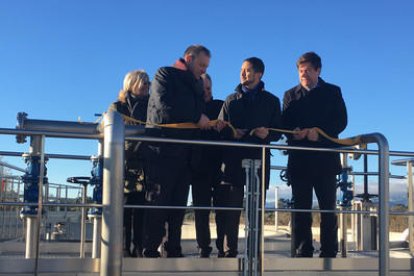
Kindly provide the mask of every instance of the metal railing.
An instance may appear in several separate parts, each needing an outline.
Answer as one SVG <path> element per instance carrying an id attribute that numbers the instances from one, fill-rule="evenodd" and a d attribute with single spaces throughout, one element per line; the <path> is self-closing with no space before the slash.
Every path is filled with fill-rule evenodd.
<path id="1" fill-rule="evenodd" d="M 367 154 L 374 155 L 378 154 L 379 200 L 379 275 L 388 275 L 389 271 L 389 224 L 389 155 L 410 156 L 411 153 L 397 152 L 389 152 L 388 143 L 385 137 L 379 133 L 361 135 L 363 143 L 375 143 L 378 147 L 378 151 L 358 150 L 346 148 L 333 149 L 329 148 L 319 148 L 293 147 L 285 145 L 263 145 L 221 141 L 217 142 L 198 140 L 194 141 L 148 137 L 138 136 L 143 133 L 143 128 L 131 126 L 124 127 L 121 116 L 113 111 L 104 116 L 104 125 L 69 122 L 32 120 L 20 118 L 21 123 L 19 129 L 0 129 L 0 134 L 17 135 L 22 142 L 26 136 L 32 137 L 31 145 L 32 151 L 41 155 L 41 170 L 44 170 L 44 145 L 46 137 L 76 138 L 87 139 L 99 139 L 104 141 L 104 168 L 103 201 L 102 205 L 96 204 L 56 204 L 44 203 L 40 192 L 38 203 L 0 203 L 4 205 L 38 206 L 37 216 L 27 218 L 33 231 L 29 231 L 26 240 L 26 257 L 38 259 L 39 225 L 42 208 L 46 206 L 69 206 L 85 208 L 89 207 L 103 207 L 100 273 L 104 275 L 121 275 L 122 263 L 122 232 L 118 229 L 122 229 L 123 165 L 123 153 L 124 139 L 133 140 L 170 143 L 187 143 L 199 145 L 205 145 L 261 148 L 264 157 L 265 149 L 318 151 Z M 253 259 L 253 253 L 258 250 L 250 250 L 245 258 L 249 258 L 244 268 L 246 274 L 263 274 L 264 268 L 263 262 L 264 254 L 263 234 L 258 242 L 256 233 L 254 238 L 250 240 L 249 248 L 261 248 L 259 257 L 260 263 Z M 254 221 L 249 220 L 249 227 L 251 231 L 258 228 L 258 222 L 263 226 L 265 208 L 249 204 L 253 213 L 261 212 L 260 216 L 254 217 Z M 263 170 L 260 177 L 264 180 L 265 158 L 262 158 Z M 314 212 L 314 210 L 289 210 L 289 212 Z M 252 178 L 249 185 L 257 185 L 258 179 Z M 236 208 L 225 208 L 216 207 L 207 209 L 232 210 Z M 38 190 L 42 191 L 42 179 L 40 181 Z M 148 208 L 148 206 L 129 206 L 139 208 Z M 264 198 L 261 196 L 261 206 L 264 206 Z M 256 221 L 256 217 L 261 217 L 261 222 Z M 172 208 L 169 206 L 161 206 L 158 208 Z M 192 207 L 192 209 L 203 209 L 203 207 Z M 263 184 L 261 194 L 265 194 Z M 187 209 L 190 207 L 184 206 L 179 208 Z M 325 212 L 321 209 L 316 212 Z"/>

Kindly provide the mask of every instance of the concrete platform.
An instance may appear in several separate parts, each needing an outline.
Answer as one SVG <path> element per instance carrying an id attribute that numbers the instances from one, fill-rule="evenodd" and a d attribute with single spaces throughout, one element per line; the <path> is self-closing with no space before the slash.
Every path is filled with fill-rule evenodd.
<path id="1" fill-rule="evenodd" d="M 378 275 L 378 251 L 347 251 L 347 258 L 325 259 L 317 258 L 319 252 L 315 252 L 314 258 L 290 258 L 290 240 L 287 227 L 280 227 L 277 232 L 273 226 L 265 226 L 265 257 L 264 261 L 265 275 L 313 275 Z M 123 258 L 123 275 L 200 275 L 241 275 L 243 269 L 244 227 L 240 226 L 240 233 L 239 248 L 241 253 L 238 258 L 217 258 L 217 252 L 215 248 L 212 255 L 209 259 L 202 259 L 198 257 L 195 236 L 194 225 L 190 223 L 183 226 L 182 243 L 184 258 L 165 258 L 157 259 Z M 61 242 L 40 242 L 40 256 L 37 268 L 38 275 L 82 276 L 91 275 L 99 275 L 100 259 L 90 259 L 91 243 L 86 243 L 86 258 L 79 259 L 79 242 Z M 25 242 L 15 240 L 0 243 L 0 275 L 33 275 L 36 270 L 36 259 L 24 259 Z M 414 259 L 407 249 L 401 248 L 396 248 L 390 251 L 390 275 L 414 275 Z M 314 229 L 315 239 L 315 248 L 319 248 L 317 229 Z M 214 248 L 215 229 L 212 223 L 211 228 Z M 396 233 L 389 236 L 396 242 L 399 237 Z M 348 245 L 352 246 L 352 240 Z"/>

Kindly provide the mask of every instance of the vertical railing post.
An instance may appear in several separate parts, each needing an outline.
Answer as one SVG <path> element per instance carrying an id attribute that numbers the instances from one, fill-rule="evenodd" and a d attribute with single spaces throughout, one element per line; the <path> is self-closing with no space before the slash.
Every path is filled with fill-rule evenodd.
<path id="1" fill-rule="evenodd" d="M 94 166 L 92 170 L 92 177 L 91 182 L 94 186 L 94 203 L 101 203 L 103 202 L 99 202 L 102 197 L 102 188 L 101 190 L 102 185 L 103 173 L 102 169 L 103 165 L 102 159 L 103 151 L 103 141 L 99 139 L 98 146 L 98 152 L 97 156 L 93 156 L 92 159 Z M 92 254 L 92 258 L 99 258 L 100 254 L 101 234 L 102 211 L 101 208 L 92 208 L 88 215 L 88 216 L 93 222 L 93 231 Z"/>
<path id="2" fill-rule="evenodd" d="M 408 176 L 407 174 L 408 184 L 408 211 L 413 213 L 414 209 L 414 197 L 413 176 L 413 171 L 412 167 L 413 165 L 413 161 L 408 161 L 407 164 L 407 170 Z M 408 218 L 409 239 L 409 249 L 411 254 L 414 254 L 414 217 L 411 213 Z"/>
<path id="3" fill-rule="evenodd" d="M 275 188 L 275 192 L 274 193 L 275 199 L 274 208 L 276 209 L 278 209 L 279 205 L 278 207 L 279 197 L 279 187 L 276 186 Z M 278 224 L 278 211 L 276 210 L 274 213 L 275 221 L 274 225 L 275 227 L 275 231 L 277 232 L 279 227 Z"/>
<path id="4" fill-rule="evenodd" d="M 256 236 L 258 235 L 261 239 L 257 241 L 258 248 L 256 248 L 261 250 L 257 254 L 258 258 L 258 263 L 260 270 L 260 275 L 264 275 L 264 236 L 265 230 L 264 232 L 265 211 L 266 189 L 266 148 L 262 147 L 261 178 L 261 183 L 259 179 L 257 183 L 257 187 L 258 186 L 257 190 L 259 191 L 258 196 L 261 202 L 260 201 L 261 212 L 259 224 L 257 226 L 259 227 Z M 260 183 L 262 185 L 258 185 Z"/>
<path id="5" fill-rule="evenodd" d="M 85 258 L 85 252 L 86 232 L 86 208 L 82 207 L 81 210 L 81 223 L 80 250 L 80 258 Z M 82 204 L 86 204 L 87 202 L 87 184 L 89 183 L 85 182 L 87 183 L 82 183 Z"/>
<path id="6" fill-rule="evenodd" d="M 378 163 L 379 173 L 379 235 L 379 275 L 384 276 L 389 275 L 390 262 L 389 255 L 389 147 L 387 139 L 381 133 L 374 133 L 361 136 L 364 143 L 375 143 L 378 145 L 379 155 Z"/>
<path id="7" fill-rule="evenodd" d="M 245 210 L 246 214 L 245 228 L 246 236 L 245 234 L 246 244 L 244 262 L 244 275 L 257 275 L 258 271 L 258 243 L 259 219 L 259 205 L 260 199 L 259 178 L 257 175 L 257 171 L 260 166 L 261 160 L 245 159 L 242 162 L 242 166 L 245 170 L 246 174 L 246 206 Z"/>
<path id="8" fill-rule="evenodd" d="M 251 260 L 249 254 L 249 245 L 250 247 L 249 239 L 252 230 L 251 227 L 250 215 L 249 211 L 252 207 L 250 206 L 252 201 L 252 190 L 249 171 L 251 166 L 252 166 L 251 161 L 253 160 L 242 160 L 242 167 L 244 168 L 246 177 L 246 183 L 245 188 L 246 190 L 244 214 L 245 220 L 245 250 L 243 260 L 243 275 L 246 276 L 250 275 L 251 271 Z"/>
<path id="9" fill-rule="evenodd" d="M 101 245 L 100 276 L 120 276 L 122 271 L 122 254 L 123 198 L 123 186 L 124 172 L 123 168 L 124 154 L 124 125 L 121 117 L 119 113 L 111 111 L 104 116 L 104 160 L 103 183 L 103 199 Z"/>
<path id="10" fill-rule="evenodd" d="M 45 177 L 45 167 L 44 144 L 44 136 L 31 136 L 30 147 L 29 153 L 23 155 L 27 164 L 26 174 L 23 177 L 25 185 L 24 196 L 24 201 L 31 203 L 38 203 L 38 206 L 24 206 L 20 216 L 26 221 L 26 241 L 25 258 L 37 258 L 38 254 L 38 242 L 40 231 L 40 222 L 42 215 L 43 189 L 43 184 L 47 181 Z"/>

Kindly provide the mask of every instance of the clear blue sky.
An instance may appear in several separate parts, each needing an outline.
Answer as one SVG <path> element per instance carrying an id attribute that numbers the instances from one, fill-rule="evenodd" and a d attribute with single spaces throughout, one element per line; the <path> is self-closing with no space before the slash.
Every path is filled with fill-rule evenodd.
<path id="1" fill-rule="evenodd" d="M 0 111 L 2 128 L 14 128 L 18 111 L 28 112 L 30 118 L 75 121 L 80 117 L 82 121 L 95 121 L 94 114 L 103 112 L 116 98 L 124 76 L 130 70 L 144 68 L 152 78 L 158 67 L 172 64 L 190 44 L 198 43 L 207 46 L 213 53 L 208 71 L 213 79 L 213 92 L 216 98 L 224 99 L 239 82 L 239 73 L 242 60 L 251 56 L 261 57 L 267 66 L 263 80 L 267 89 L 282 99 L 283 92 L 298 83 L 295 61 L 302 53 L 312 50 L 321 55 L 323 64 L 321 76 L 327 81 L 341 86 L 349 117 L 348 127 L 340 136 L 345 137 L 364 133 L 381 132 L 388 138 L 391 150 L 414 151 L 412 104 L 414 65 L 414 15 L 414 2 L 409 0 L 393 1 L 324 1 L 320 0 L 308 1 L 246 1 L 242 0 L 190 1 L 153 0 L 149 1 L 55 1 L 28 1 L 0 1 L 0 89 L 2 97 Z M 79 141 L 64 143 L 58 139 L 47 140 L 47 151 L 53 153 L 95 154 L 97 143 Z M 57 169 L 49 170 L 50 177 L 58 181 L 72 175 L 89 175 L 90 167 L 86 161 L 83 172 L 74 170 L 74 166 L 60 165 L 60 160 L 55 168 L 65 169 L 65 177 L 57 177 Z M 16 145 L 13 137 L 0 137 L 1 150 L 28 151 L 28 145 Z M 24 166 L 20 159 L 13 163 Z"/>

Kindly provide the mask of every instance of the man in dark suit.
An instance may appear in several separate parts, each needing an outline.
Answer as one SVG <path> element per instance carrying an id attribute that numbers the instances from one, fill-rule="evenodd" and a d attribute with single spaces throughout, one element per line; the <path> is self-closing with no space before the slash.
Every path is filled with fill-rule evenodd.
<path id="1" fill-rule="evenodd" d="M 222 147 L 202 145 L 193 147 L 192 170 L 192 197 L 194 206 L 211 207 L 213 198 L 216 192 L 218 183 L 220 182 L 220 174 Z M 210 221 L 210 210 L 195 210 L 195 216 L 196 238 L 199 250 L 200 257 L 205 258 L 209 257 L 212 250 L 211 244 Z M 212 80 L 208 74 L 202 74 L 204 90 L 205 114 L 212 120 L 216 120 L 223 104 L 223 100 L 213 99 L 212 92 Z M 203 130 L 201 133 L 201 139 L 206 140 L 219 140 L 219 133 L 215 130 Z"/>
<path id="2" fill-rule="evenodd" d="M 334 144 L 318 134 L 316 128 L 320 128 L 332 137 L 337 138 L 347 125 L 347 116 L 346 107 L 339 87 L 325 82 L 320 76 L 322 66 L 320 57 L 315 52 L 309 52 L 302 55 L 297 62 L 300 84 L 287 91 L 284 96 L 282 121 L 285 129 L 298 130 L 295 135 L 288 135 L 288 144 L 294 146 L 319 147 L 334 147 Z M 329 152 L 309 151 L 289 150 L 288 167 L 288 178 L 291 185 L 295 209 L 312 209 L 313 190 L 314 188 L 318 201 L 321 210 L 336 210 L 336 176 L 341 170 L 340 158 L 339 153 Z M 312 242 L 312 220 L 311 213 L 296 213 L 294 217 L 294 231 L 296 253 L 296 257 L 312 257 L 314 249 Z M 336 257 L 338 249 L 337 232 L 338 227 L 336 213 L 321 213 L 321 226 L 320 230 L 321 246 L 320 257 Z"/>
<path id="3" fill-rule="evenodd" d="M 251 57 L 243 61 L 240 74 L 240 83 L 236 86 L 235 91 L 228 96 L 224 103 L 218 119 L 231 123 L 236 130 L 235 135 L 228 126 L 222 130 L 222 136 L 234 141 L 258 144 L 269 144 L 273 141 L 277 141 L 280 137 L 279 133 L 269 131 L 269 128 L 280 128 L 281 118 L 280 102 L 278 98 L 266 90 L 262 79 L 265 70 L 265 66 L 262 60 L 256 57 Z M 223 150 L 222 171 L 222 178 L 216 194 L 216 206 L 225 207 L 243 207 L 244 185 L 246 181 L 246 175 L 242 165 L 242 159 L 262 159 L 262 149 L 254 148 L 246 148 L 228 147 Z M 219 257 L 236 257 L 238 253 L 238 234 L 240 219 L 240 211 L 230 211 L 216 210 L 217 237 L 216 243 Z M 266 150 L 266 176 L 265 183 L 259 183 L 269 188 L 270 166 L 270 150 Z"/>
<path id="4" fill-rule="evenodd" d="M 163 67 L 158 70 L 151 85 L 151 91 L 148 104 L 146 134 L 149 136 L 182 139 L 199 139 L 198 130 L 191 129 L 164 128 L 159 125 L 165 124 L 191 122 L 196 124 L 201 129 L 209 128 L 209 119 L 204 113 L 203 91 L 201 75 L 205 73 L 210 61 L 210 51 L 202 45 L 192 45 L 186 49 L 183 58 L 178 59 L 173 67 Z M 147 189 L 146 198 L 150 206 L 186 206 L 187 202 L 191 177 L 191 170 L 190 165 L 192 153 L 192 146 L 188 144 L 158 143 L 149 143 L 148 150 L 146 154 L 146 181 Z M 165 234 L 165 223 L 168 223 L 168 241 L 164 244 L 164 248 L 167 253 L 167 257 L 182 257 L 181 242 L 181 228 L 185 212 L 181 209 L 148 209 L 146 213 L 143 257 L 153 258 L 160 257 L 158 249 Z"/>

